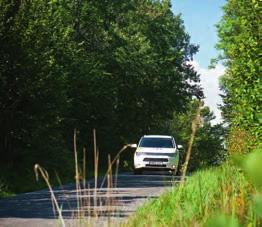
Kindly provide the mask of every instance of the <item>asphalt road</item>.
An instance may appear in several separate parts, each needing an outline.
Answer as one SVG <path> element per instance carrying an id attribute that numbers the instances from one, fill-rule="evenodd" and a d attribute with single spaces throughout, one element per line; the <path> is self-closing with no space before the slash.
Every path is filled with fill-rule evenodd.
<path id="1" fill-rule="evenodd" d="M 117 178 L 113 175 L 113 188 L 108 188 L 107 183 L 100 189 L 102 179 L 98 179 L 98 189 L 94 190 L 94 180 L 90 180 L 87 187 L 78 192 L 78 201 L 76 188 L 74 184 L 70 184 L 54 189 L 55 196 L 62 211 L 62 216 L 66 226 L 106 226 L 120 224 L 140 206 L 148 199 L 157 197 L 162 193 L 170 188 L 177 180 L 173 177 L 169 175 L 156 173 L 147 173 L 143 175 L 134 175 L 131 173 L 122 173 Z M 63 226 L 57 216 L 57 212 L 54 213 L 49 190 L 42 190 L 40 191 L 32 192 L 18 195 L 13 197 L 0 200 L 0 226 L 30 227 L 55 226 Z"/>

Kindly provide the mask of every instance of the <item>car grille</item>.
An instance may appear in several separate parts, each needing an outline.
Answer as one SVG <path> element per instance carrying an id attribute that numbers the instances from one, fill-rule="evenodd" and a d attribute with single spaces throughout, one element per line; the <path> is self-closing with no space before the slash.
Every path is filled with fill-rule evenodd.
<path id="1" fill-rule="evenodd" d="M 169 156 L 175 153 L 157 153 L 149 152 L 145 152 L 146 155 L 155 156 Z"/>
<path id="2" fill-rule="evenodd" d="M 144 158 L 143 162 L 144 161 L 155 162 L 168 162 L 168 159 L 166 158 Z"/>

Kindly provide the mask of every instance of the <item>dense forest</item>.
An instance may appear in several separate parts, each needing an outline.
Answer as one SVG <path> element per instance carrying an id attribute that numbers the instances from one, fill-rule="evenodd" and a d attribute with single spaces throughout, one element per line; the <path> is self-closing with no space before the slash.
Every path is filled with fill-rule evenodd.
<path id="1" fill-rule="evenodd" d="M 78 129 L 77 140 L 79 152 L 85 145 L 87 149 L 90 168 L 92 161 L 92 130 L 96 128 L 101 166 L 105 165 L 108 153 L 114 155 L 125 143 L 136 143 L 140 136 L 150 133 L 159 134 L 172 134 L 186 147 L 191 130 L 191 122 L 195 112 L 197 100 L 204 97 L 199 82 L 199 76 L 189 63 L 198 50 L 198 46 L 191 43 L 180 16 L 172 14 L 170 1 L 138 0 L 124 0 L 120 1 L 106 0 L 78 0 L 74 1 L 64 0 L 30 0 L 26 1 L 2 0 L 0 4 L 0 163 L 0 180 L 10 191 L 17 192 L 35 189 L 33 170 L 34 163 L 39 163 L 50 171 L 50 175 L 57 175 L 64 181 L 73 181 L 73 156 L 72 149 L 73 129 Z M 207 107 L 203 109 L 203 123 L 194 146 L 192 170 L 220 162 L 226 156 L 222 145 L 224 130 L 221 125 L 212 126 L 210 122 L 214 117 Z M 127 159 L 133 158 L 131 151 Z"/>

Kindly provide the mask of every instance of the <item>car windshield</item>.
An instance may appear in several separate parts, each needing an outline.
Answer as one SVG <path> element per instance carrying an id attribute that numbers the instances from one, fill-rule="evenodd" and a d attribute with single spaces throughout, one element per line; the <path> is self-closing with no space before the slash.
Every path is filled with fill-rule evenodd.
<path id="1" fill-rule="evenodd" d="M 174 146 L 171 138 L 142 138 L 142 139 L 139 146 L 141 147 L 156 148 L 174 148 Z"/>

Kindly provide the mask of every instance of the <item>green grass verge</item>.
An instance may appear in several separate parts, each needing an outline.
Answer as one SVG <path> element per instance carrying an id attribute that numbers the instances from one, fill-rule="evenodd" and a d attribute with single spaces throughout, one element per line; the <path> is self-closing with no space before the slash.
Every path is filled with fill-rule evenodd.
<path id="1" fill-rule="evenodd" d="M 253 196 L 255 189 L 246 179 L 242 171 L 227 163 L 222 166 L 199 171 L 192 175 L 180 190 L 177 185 L 169 192 L 163 194 L 160 198 L 149 201 L 137 211 L 135 215 L 130 218 L 124 226 L 222 226 L 261 226 L 262 223 L 255 213 L 253 207 Z"/>
<path id="2" fill-rule="evenodd" d="M 0 198 L 4 198 L 9 197 L 14 195 L 14 194 L 7 191 L 4 191 L 0 190 Z"/>
<path id="3" fill-rule="evenodd" d="M 0 180 L 0 198 L 3 198 L 8 197 L 13 195 L 14 194 L 10 192 L 5 184 Z"/>

